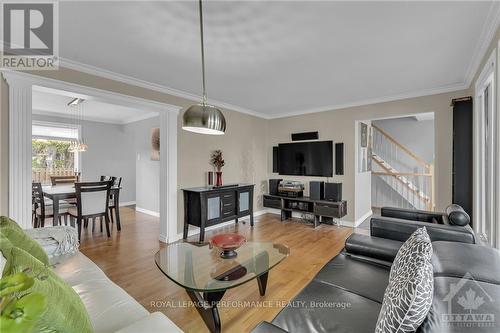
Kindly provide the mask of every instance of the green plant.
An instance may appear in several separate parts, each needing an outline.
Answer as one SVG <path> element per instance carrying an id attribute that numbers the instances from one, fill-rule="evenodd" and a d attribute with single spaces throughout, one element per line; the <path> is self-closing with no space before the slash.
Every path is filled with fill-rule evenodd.
<path id="1" fill-rule="evenodd" d="M 222 168 L 225 164 L 225 162 L 223 158 L 223 155 L 221 150 L 216 150 L 212 153 L 210 163 L 220 172 Z"/>
<path id="2" fill-rule="evenodd" d="M 0 280 L 0 332 L 4 333 L 25 332 L 33 332 L 35 328 L 37 321 L 46 310 L 47 306 L 46 297 L 39 293 L 28 293 L 27 290 L 33 286 L 35 278 L 42 279 L 47 278 L 43 276 L 38 276 L 34 278 L 28 275 L 29 269 L 12 275 L 3 276 Z"/>

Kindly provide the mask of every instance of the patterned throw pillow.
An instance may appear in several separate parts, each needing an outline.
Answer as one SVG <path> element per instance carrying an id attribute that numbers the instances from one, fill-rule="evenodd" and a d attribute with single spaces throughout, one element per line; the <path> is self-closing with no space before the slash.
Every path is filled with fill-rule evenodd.
<path id="1" fill-rule="evenodd" d="M 410 332 L 415 332 L 426 317 L 430 309 L 432 303 L 434 287 L 433 280 L 433 268 L 431 264 L 432 251 L 432 244 L 424 226 L 424 228 L 417 229 L 402 246 L 398 252 L 391 269 L 389 283 L 384 295 L 382 306 L 377 322 L 375 333 Z"/>

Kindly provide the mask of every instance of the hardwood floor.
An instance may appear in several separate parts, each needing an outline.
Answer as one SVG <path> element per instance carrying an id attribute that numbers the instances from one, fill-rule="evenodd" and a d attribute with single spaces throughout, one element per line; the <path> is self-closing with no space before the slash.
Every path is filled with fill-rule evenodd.
<path id="1" fill-rule="evenodd" d="M 344 248 L 345 239 L 353 232 L 352 228 L 322 225 L 314 230 L 310 225 L 295 221 L 281 222 L 278 215 L 266 214 L 256 218 L 255 227 L 251 229 L 248 222 L 217 229 L 207 233 L 206 239 L 217 233 L 237 232 L 246 236 L 248 240 L 263 241 L 272 241 L 285 244 L 290 247 L 290 256 L 270 271 L 266 295 L 260 297 L 257 282 L 252 281 L 239 287 L 228 290 L 224 296 L 227 306 L 219 309 L 223 332 L 249 332 L 262 320 L 271 321 L 286 303 L 290 300 L 308 283 L 324 264 Z M 159 227 L 158 218 L 136 212 L 132 208 L 121 207 L 122 230 L 119 234 L 113 226 L 112 237 L 108 239 L 97 227 L 93 235 L 90 228 L 82 232 L 81 251 L 96 263 L 107 275 L 112 280 L 124 289 L 151 312 L 162 311 L 185 332 L 209 332 L 195 308 L 191 306 L 185 306 L 190 300 L 186 292 L 163 275 L 155 265 L 153 257 L 155 253 L 163 244 L 158 241 Z M 229 306 L 238 301 L 260 302 L 265 301 L 266 306 L 254 307 Z M 189 239 L 195 241 L 196 235 Z"/>

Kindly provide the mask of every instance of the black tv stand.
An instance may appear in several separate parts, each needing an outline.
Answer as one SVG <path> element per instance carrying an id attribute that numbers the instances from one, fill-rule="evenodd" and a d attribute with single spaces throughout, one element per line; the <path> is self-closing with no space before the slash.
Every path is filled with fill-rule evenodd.
<path id="1" fill-rule="evenodd" d="M 347 201 L 341 201 L 337 202 L 324 200 L 315 200 L 305 196 L 296 198 L 273 195 L 263 195 L 263 207 L 278 209 L 281 211 L 281 220 L 283 221 L 292 217 L 292 212 L 297 212 L 314 215 L 314 227 L 317 227 L 321 221 L 323 217 L 335 219 L 339 219 L 343 217 L 347 214 Z"/>

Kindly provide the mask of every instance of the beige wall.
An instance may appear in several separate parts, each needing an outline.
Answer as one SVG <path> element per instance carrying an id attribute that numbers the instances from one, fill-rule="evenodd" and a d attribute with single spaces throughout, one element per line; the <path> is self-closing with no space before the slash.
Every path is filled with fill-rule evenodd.
<path id="1" fill-rule="evenodd" d="M 355 144 L 355 122 L 359 120 L 365 120 L 413 114 L 425 112 L 435 112 L 435 149 L 436 158 L 435 162 L 436 208 L 441 210 L 451 203 L 452 193 L 451 161 L 452 157 L 452 109 L 450 105 L 451 99 L 468 95 L 468 91 L 459 91 L 451 93 L 434 95 L 369 105 L 270 120 L 269 125 L 267 154 L 270 159 L 272 155 L 272 146 L 282 142 L 289 142 L 291 132 L 319 131 L 321 140 L 332 140 L 336 142 L 344 142 L 346 158 L 344 168 L 345 172 L 344 176 L 335 176 L 328 181 L 343 182 L 343 198 L 348 201 L 348 214 L 344 219 L 353 222 L 361 217 L 366 207 L 358 210 L 355 206 Z M 316 178 L 312 177 L 292 177 L 307 182 Z M 272 174 L 272 168 L 268 162 L 269 177 L 277 177 L 277 174 Z M 364 190 L 370 195 L 370 188 Z"/>
<path id="2" fill-rule="evenodd" d="M 226 165 L 223 170 L 223 182 L 250 182 L 256 184 L 255 198 L 255 209 L 259 211 L 262 207 L 261 200 L 262 184 L 267 178 L 265 146 L 266 142 L 266 121 L 260 118 L 228 110 L 223 110 L 228 123 L 227 135 L 221 136 L 206 136 L 179 130 L 178 143 L 178 188 L 197 186 L 205 184 L 205 172 L 212 169 L 208 162 L 212 150 L 221 149 L 225 155 Z M 32 73 L 46 77 L 119 93 L 184 107 L 194 103 L 189 100 L 111 80 L 67 69 L 61 69 L 57 71 L 44 71 Z M 8 100 L 4 94 L 7 90 L 8 86 L 2 82 L 1 117 L 1 146 L 0 163 L 1 167 L 0 182 L 1 214 L 7 214 L 8 168 L 4 165 L 8 160 L 8 142 L 4 138 L 8 130 Z M 183 214 L 182 201 L 182 194 L 179 189 L 178 196 L 178 232 L 182 232 Z M 179 128 L 182 124 L 179 116 Z"/>

